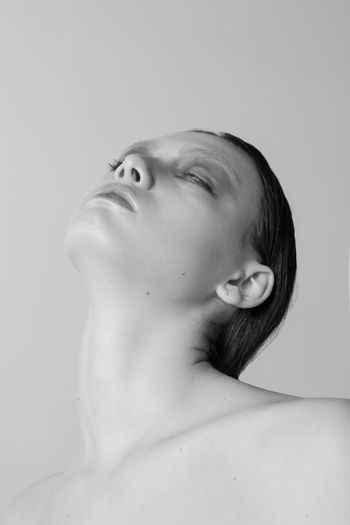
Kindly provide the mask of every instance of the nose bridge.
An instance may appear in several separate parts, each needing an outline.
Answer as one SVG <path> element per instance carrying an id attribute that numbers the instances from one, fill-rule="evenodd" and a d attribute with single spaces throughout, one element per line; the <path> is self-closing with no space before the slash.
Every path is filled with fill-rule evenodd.
<path id="1" fill-rule="evenodd" d="M 119 178 L 124 176 L 125 180 L 129 181 L 140 186 L 149 188 L 152 184 L 152 176 L 146 161 L 140 154 L 129 154 L 125 159 L 123 163 L 122 170 L 119 171 Z"/>

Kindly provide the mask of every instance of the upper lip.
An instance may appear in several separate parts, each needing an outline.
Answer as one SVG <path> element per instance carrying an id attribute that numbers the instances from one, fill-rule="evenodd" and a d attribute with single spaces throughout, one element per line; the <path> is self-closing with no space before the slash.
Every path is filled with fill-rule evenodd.
<path id="1" fill-rule="evenodd" d="M 102 193 L 109 193 L 113 192 L 124 199 L 134 212 L 138 210 L 138 205 L 136 200 L 132 192 L 128 187 L 120 185 L 116 183 L 110 183 L 106 184 L 89 194 L 87 200 L 92 197 L 98 195 Z"/>

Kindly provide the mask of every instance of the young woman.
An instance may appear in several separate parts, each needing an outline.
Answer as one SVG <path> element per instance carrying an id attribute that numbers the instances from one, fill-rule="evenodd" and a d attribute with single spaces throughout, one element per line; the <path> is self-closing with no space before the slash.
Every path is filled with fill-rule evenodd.
<path id="1" fill-rule="evenodd" d="M 262 389 L 239 381 L 239 375 L 284 319 L 292 297 L 296 270 L 296 256 L 293 221 L 288 202 L 267 161 L 257 149 L 233 135 L 190 130 L 131 145 L 84 198 L 72 218 L 65 237 L 65 251 L 85 284 L 90 305 L 81 345 L 78 399 L 80 410 L 81 440 L 79 453 L 68 470 L 35 483 L 15 502 L 3 524 L 58 525 L 115 525 L 197 525 L 348 524 L 350 520 L 350 500 L 349 399 L 307 399 Z"/>

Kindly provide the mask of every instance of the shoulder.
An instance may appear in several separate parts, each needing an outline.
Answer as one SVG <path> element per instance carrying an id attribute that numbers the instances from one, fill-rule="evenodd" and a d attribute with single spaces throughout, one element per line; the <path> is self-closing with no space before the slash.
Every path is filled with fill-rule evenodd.
<path id="1" fill-rule="evenodd" d="M 338 477 L 334 478 L 334 482 L 347 479 L 348 484 L 350 481 L 350 400 L 337 398 L 305 399 L 301 406 L 298 421 L 300 425 L 298 431 L 306 440 L 310 449 L 314 448 L 315 452 L 318 456 L 319 464 L 318 469 L 325 474 L 330 474 L 330 469 L 333 473 L 338 472 Z"/>
<path id="2" fill-rule="evenodd" d="M 344 447 L 344 453 L 349 446 L 350 453 L 350 442 L 349 438 L 350 428 L 350 400 L 339 398 L 298 398 L 289 405 L 289 409 L 295 418 L 295 422 L 298 426 L 298 430 L 311 437 L 318 437 L 326 443 L 332 442 Z"/>
<path id="3" fill-rule="evenodd" d="M 339 398 L 296 398 L 282 400 L 277 403 L 273 403 L 266 408 L 266 414 L 271 413 L 269 432 L 272 442 L 278 441 L 282 443 L 289 442 L 296 446 L 303 447 L 309 452 L 310 456 L 322 452 L 324 461 L 326 452 L 329 460 L 342 458 L 346 466 L 347 462 L 350 470 L 350 400 Z"/>
<path id="4" fill-rule="evenodd" d="M 36 523 L 40 512 L 46 499 L 57 482 L 64 473 L 56 473 L 41 479 L 30 486 L 19 495 L 8 508 L 2 518 L 1 525 L 30 525 Z"/>
<path id="5" fill-rule="evenodd" d="M 274 424 L 275 432 L 271 439 L 270 456 L 276 458 L 275 466 L 280 478 L 288 489 L 285 494 L 295 493 L 305 516 L 309 518 L 308 523 L 321 525 L 331 523 L 342 525 L 350 523 L 350 400 L 338 398 L 298 398 L 280 405 L 281 410 Z"/>

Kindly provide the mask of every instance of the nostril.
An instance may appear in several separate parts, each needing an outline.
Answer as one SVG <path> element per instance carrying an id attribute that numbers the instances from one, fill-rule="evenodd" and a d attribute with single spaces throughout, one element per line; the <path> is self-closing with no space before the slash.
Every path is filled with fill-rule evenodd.
<path id="1" fill-rule="evenodd" d="M 132 167 L 131 174 L 135 179 L 137 183 L 138 182 L 140 181 L 140 175 L 137 169 L 133 168 Z"/>

